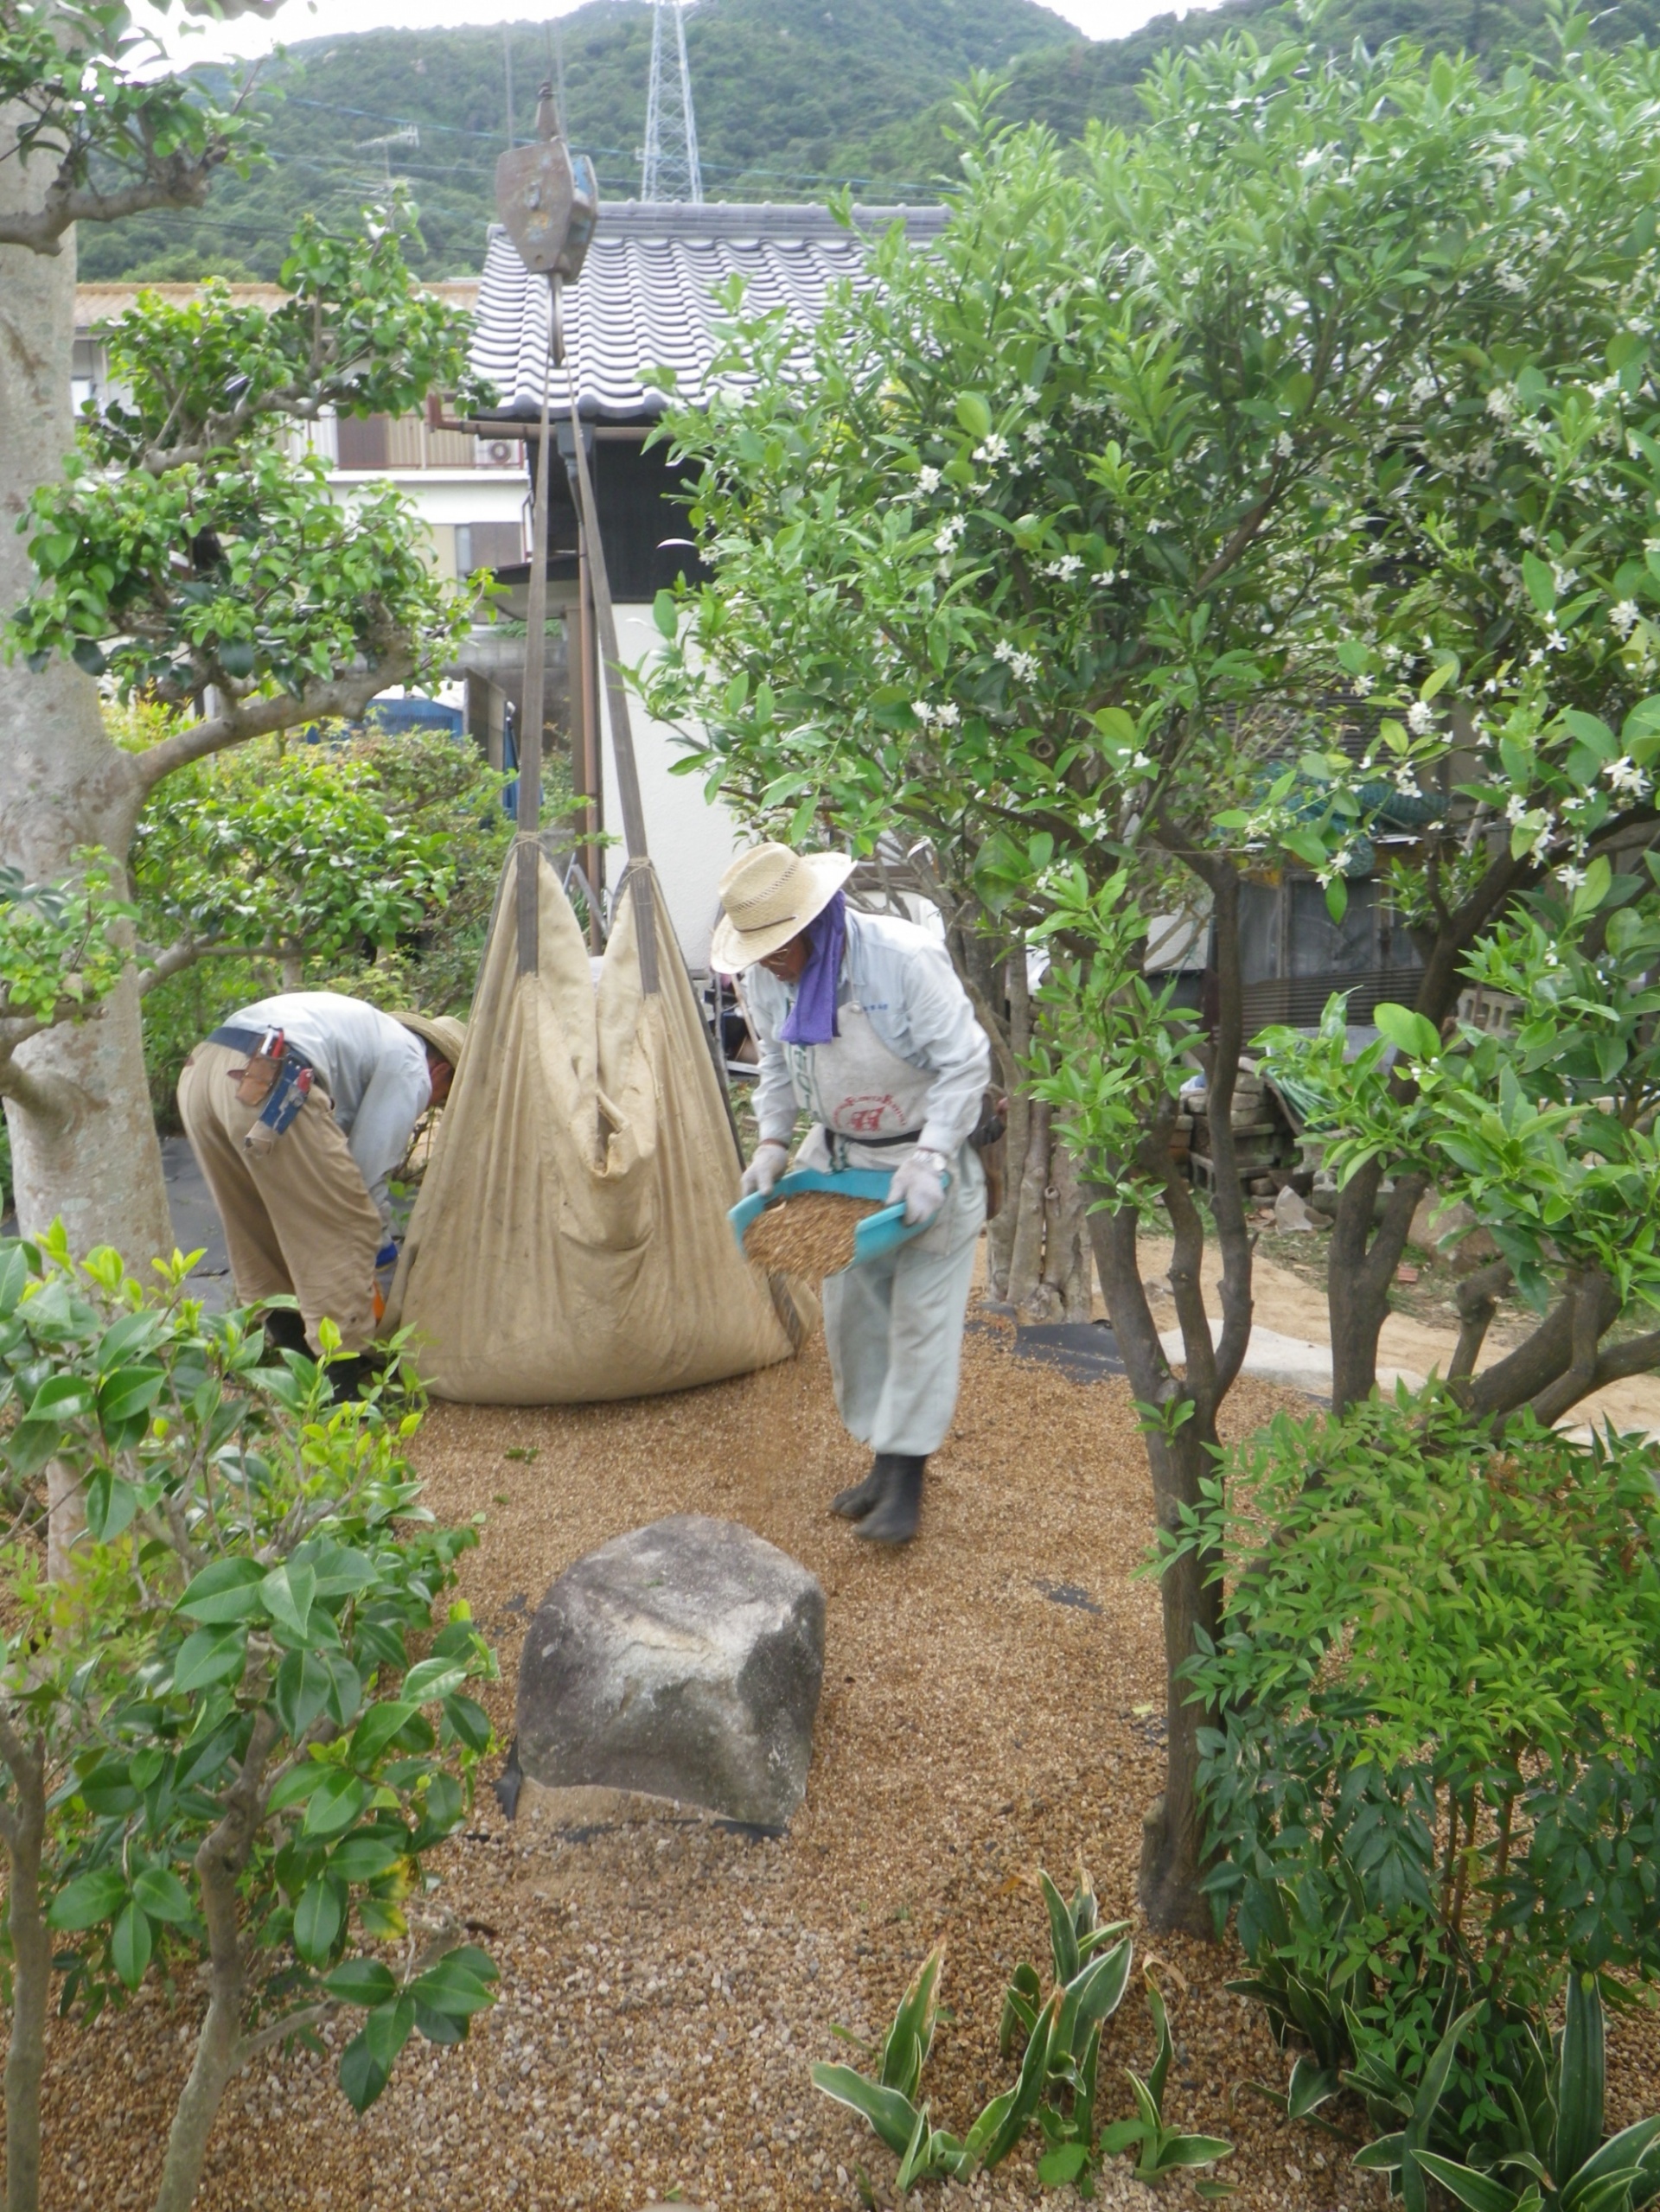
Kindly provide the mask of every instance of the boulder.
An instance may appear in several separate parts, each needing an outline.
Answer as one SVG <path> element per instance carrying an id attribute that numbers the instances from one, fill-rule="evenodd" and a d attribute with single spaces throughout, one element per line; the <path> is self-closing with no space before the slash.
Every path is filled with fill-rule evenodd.
<path id="1" fill-rule="evenodd" d="M 804 1794 L 822 1674 L 825 1598 L 817 1580 L 786 1554 L 737 1524 L 690 1514 L 664 1520 L 614 1539 L 573 1564 L 552 1586 L 528 1628 L 516 1694 L 519 1757 L 525 1776 L 552 1788 L 595 1784 L 670 1798 L 762 1828 L 782 1829 Z"/>
<path id="2" fill-rule="evenodd" d="M 1312 1232 L 1324 1226 L 1302 1198 L 1288 1182 L 1280 1189 L 1275 1200 L 1274 1210 L 1275 1228 L 1282 1233 Z"/>

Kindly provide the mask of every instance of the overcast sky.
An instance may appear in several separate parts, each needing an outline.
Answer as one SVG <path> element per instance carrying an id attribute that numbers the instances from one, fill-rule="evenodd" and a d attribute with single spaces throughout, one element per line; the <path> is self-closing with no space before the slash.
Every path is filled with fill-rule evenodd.
<path id="1" fill-rule="evenodd" d="M 227 23 L 191 24 L 174 11 L 160 21 L 162 39 L 170 52 L 183 61 L 252 57 L 267 53 L 280 39 L 293 41 L 316 36 L 392 27 L 429 29 L 516 21 L 539 21 L 569 12 L 580 0 L 508 14 L 500 0 L 288 0 L 269 23 L 252 16 Z M 1048 4 L 1092 37 L 1101 39 L 1124 35 L 1160 13 L 1191 11 L 1171 0 L 1048 0 Z"/>

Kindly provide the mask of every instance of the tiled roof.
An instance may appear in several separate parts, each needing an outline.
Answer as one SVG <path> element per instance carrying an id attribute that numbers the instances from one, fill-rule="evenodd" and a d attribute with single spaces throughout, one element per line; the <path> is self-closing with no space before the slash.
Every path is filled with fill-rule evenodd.
<path id="1" fill-rule="evenodd" d="M 723 316 L 712 294 L 735 272 L 747 278 L 746 306 L 753 312 L 782 305 L 805 327 L 816 319 L 830 284 L 859 267 L 859 245 L 823 207 L 813 206 L 603 202 L 578 284 L 565 290 L 564 310 L 567 369 L 574 367 L 580 411 L 585 418 L 636 421 L 660 413 L 664 398 L 639 381 L 644 367 L 673 367 L 681 398 L 699 397 L 713 354 L 712 324 Z M 519 418 L 539 416 L 547 363 L 546 279 L 527 273 L 505 231 L 492 226 L 479 295 L 472 363 L 499 391 L 499 413 Z M 935 235 L 946 219 L 944 208 L 867 207 L 856 212 L 862 230 L 878 230 L 900 219 L 914 239 Z M 551 400 L 556 414 L 569 408 L 567 374 L 555 372 Z"/>

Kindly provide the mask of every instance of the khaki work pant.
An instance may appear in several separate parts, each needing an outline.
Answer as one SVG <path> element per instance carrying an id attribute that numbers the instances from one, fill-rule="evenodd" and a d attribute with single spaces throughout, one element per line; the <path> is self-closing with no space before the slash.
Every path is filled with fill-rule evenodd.
<path id="1" fill-rule="evenodd" d="M 242 1142 L 260 1111 L 238 1102 L 234 1073 L 246 1064 L 246 1052 L 206 1042 L 195 1049 L 182 1072 L 177 1096 L 184 1127 L 224 1226 L 238 1301 L 251 1304 L 283 1293 L 296 1297 L 312 1349 L 318 1350 L 317 1323 L 326 1315 L 337 1324 L 345 1350 L 359 1351 L 374 1335 L 374 1260 L 386 1233 L 325 1093 L 316 1081 L 295 1119 L 268 1151 L 250 1153 Z"/>

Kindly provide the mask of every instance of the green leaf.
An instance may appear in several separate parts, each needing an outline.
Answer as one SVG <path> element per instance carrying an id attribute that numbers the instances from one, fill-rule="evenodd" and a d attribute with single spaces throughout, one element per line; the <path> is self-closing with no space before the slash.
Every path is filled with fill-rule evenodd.
<path id="1" fill-rule="evenodd" d="M 408 1993 L 401 1993 L 394 1999 L 376 2007 L 367 2018 L 363 2030 L 370 2053 L 375 2062 L 388 2074 L 416 2025 L 417 2005 Z"/>
<path id="2" fill-rule="evenodd" d="M 492 1725 L 488 1712 L 474 1699 L 458 1694 L 444 1699 L 442 1710 L 444 1725 L 467 1750 L 481 1755 L 488 1750 L 492 1738 Z"/>
<path id="3" fill-rule="evenodd" d="M 1340 2082 L 1336 2069 L 1322 2069 L 1306 2056 L 1299 2056 L 1293 2065 L 1286 2096 L 1288 2117 L 1297 2121 L 1305 2119 L 1337 2092 Z"/>
<path id="4" fill-rule="evenodd" d="M 380 1960 L 365 1957 L 346 1960 L 324 1978 L 323 1987 L 329 1994 L 344 2003 L 364 2007 L 376 2006 L 392 1999 L 396 1992 L 396 1983 L 391 1971 Z"/>
<path id="5" fill-rule="evenodd" d="M 1439 1055 L 1441 1049 L 1439 1031 L 1427 1018 L 1399 1005 L 1385 1002 L 1374 1008 L 1373 1021 L 1382 1035 L 1405 1057 L 1422 1062 L 1431 1061 Z"/>
<path id="6" fill-rule="evenodd" d="M 1530 551 L 1524 551 L 1522 559 L 1523 572 L 1529 593 L 1540 615 L 1548 615 L 1555 609 L 1557 596 L 1555 574 L 1552 565 Z"/>
<path id="7" fill-rule="evenodd" d="M 1037 2170 L 1039 2180 L 1046 2187 L 1060 2187 L 1075 2181 L 1088 2164 L 1089 2151 L 1084 2144 L 1074 2142 L 1059 2145 L 1039 2158 Z"/>
<path id="8" fill-rule="evenodd" d="M 330 1870 L 349 1884 L 356 1884 L 372 1881 L 388 1871 L 407 1855 L 407 1840 L 400 1829 L 390 1836 L 375 1833 L 373 1829 L 347 1836 L 334 1850 L 329 1859 Z"/>
<path id="9" fill-rule="evenodd" d="M 1576 1967 L 1567 1978 L 1558 2091 L 1558 2116 L 1550 2163 L 1552 2175 L 1561 2187 L 1570 2183 L 1599 2145 L 1602 2139 L 1606 2091 L 1605 2030 L 1598 1979 L 1594 1972 Z"/>
<path id="10" fill-rule="evenodd" d="M 421 1662 L 411 1669 L 401 1686 L 400 1696 L 404 1701 L 418 1704 L 448 1697 L 467 1680 L 467 1668 L 445 1657 L 433 1657 Z"/>
<path id="11" fill-rule="evenodd" d="M 316 1586 L 314 1571 L 295 1560 L 279 1565 L 265 1575 L 259 1587 L 259 1598 L 274 1622 L 297 1638 L 306 1638 Z"/>
<path id="12" fill-rule="evenodd" d="M 246 1633 L 239 1629 L 208 1628 L 196 1630 L 182 1643 L 175 1662 L 173 1688 L 177 1694 L 189 1693 L 240 1673 L 246 1660 Z"/>
<path id="13" fill-rule="evenodd" d="M 967 391 L 959 394 L 955 403 L 956 418 L 961 428 L 975 439 L 985 439 L 993 430 L 993 416 L 986 400 L 979 392 Z"/>
<path id="14" fill-rule="evenodd" d="M 1421 2150 L 1417 2154 L 1418 2162 L 1434 2180 L 1472 2212 L 1515 2212 L 1521 2201 L 1519 2196 L 1486 2173 L 1482 2173 L 1437 2154 Z"/>
<path id="15" fill-rule="evenodd" d="M 903 2157 L 910 2141 L 918 2116 L 910 2100 L 895 2089 L 884 2088 L 846 2067 L 820 2062 L 813 2065 L 810 2075 L 814 2087 L 832 2099 L 863 2114 L 880 2139 L 897 2157 Z"/>
<path id="16" fill-rule="evenodd" d="M 943 1957 L 942 1948 L 935 1947 L 929 1954 L 906 1989 L 883 2046 L 880 2080 L 884 2087 L 896 2089 L 912 2100 L 917 2095 L 922 2071 L 932 2044 L 937 2011 L 937 1990 Z"/>
<path id="17" fill-rule="evenodd" d="M 130 1902 L 117 1920 L 111 1936 L 111 1957 L 118 1977 L 129 1989 L 136 1989 L 144 1978 L 152 1954 L 153 1937 L 150 1922 L 143 1909 L 135 1903 Z"/>
<path id="18" fill-rule="evenodd" d="M 139 1873 L 133 1882 L 133 1897 L 150 1918 L 175 1925 L 188 1923 L 195 1916 L 192 1901 L 182 1881 L 169 1869 L 150 1866 Z"/>
<path id="19" fill-rule="evenodd" d="M 350 1745 L 351 1762 L 355 1768 L 373 1772 L 380 1757 L 418 1709 L 413 1704 L 402 1700 L 385 1700 L 373 1705 L 354 1731 Z"/>
<path id="20" fill-rule="evenodd" d="M 213 1562 L 195 1577 L 180 1599 L 176 1610 L 207 1625 L 223 1623 L 246 1619 L 259 1610 L 257 1589 L 265 1571 L 257 1561 L 244 1555 Z"/>
<path id="21" fill-rule="evenodd" d="M 366 2032 L 360 2032 L 343 2049 L 338 2067 L 338 2078 L 341 2088 L 355 2112 L 361 2115 L 377 2100 L 389 2081 L 389 2069 L 378 2065 L 371 2053 Z"/>
<path id="22" fill-rule="evenodd" d="M 1160 2171 L 1210 2164 L 1233 2154 L 1233 2146 L 1223 2139 L 1197 2134 L 1182 2134 L 1168 2139 L 1159 2147 L 1156 2162 Z"/>
<path id="23" fill-rule="evenodd" d="M 1048 1874 L 1040 1870 L 1038 1878 L 1050 1922 L 1055 1982 L 1063 1986 L 1071 1982 L 1079 1972 L 1080 1961 L 1077 1937 L 1068 1906 Z"/>
<path id="24" fill-rule="evenodd" d="M 306 1835 L 325 1837 L 337 1834 L 354 1825 L 369 1803 L 369 1788 L 352 1775 L 337 1769 L 329 1769 L 308 1799 L 303 1830 Z"/>
<path id="25" fill-rule="evenodd" d="M 108 1921 L 120 1910 L 128 1896 L 126 1879 L 118 1868 L 105 1868 L 80 1877 L 67 1884 L 53 1899 L 46 1916 L 51 1928 L 67 1932 L 78 1932 Z"/>
<path id="26" fill-rule="evenodd" d="M 42 1383 L 36 1391 L 25 1417 L 29 1421 L 51 1421 L 60 1425 L 93 1412 L 96 1406 L 96 1386 L 89 1378 L 71 1374 L 52 1376 Z"/>
<path id="27" fill-rule="evenodd" d="M 1595 912 L 1607 896 L 1612 879 L 1612 867 L 1606 856 L 1599 855 L 1591 861 L 1587 869 L 1585 880 L 1574 893 L 1571 910 L 1575 919 L 1581 919 Z"/>
<path id="28" fill-rule="evenodd" d="M 124 1367 L 107 1376 L 98 1389 L 97 1407 L 101 1429 L 111 1442 L 137 1440 L 128 1435 L 137 1423 L 139 1435 L 148 1425 L 147 1416 L 166 1380 L 165 1372 L 159 1365 Z"/>
<path id="29" fill-rule="evenodd" d="M 338 1769 L 314 1761 L 302 1762 L 280 1778 L 271 1791 L 267 1807 L 273 1812 L 280 1811 L 307 1799 L 320 1788 L 324 1779 L 337 1773 Z"/>
<path id="30" fill-rule="evenodd" d="M 124 1533 L 137 1514 L 140 1496 L 135 1484 L 116 1476 L 109 1467 L 99 1467 L 86 1485 L 85 1499 L 87 1528 L 96 1542 L 112 1543 Z"/>
<path id="31" fill-rule="evenodd" d="M 911 2133 L 901 2158 L 895 2181 L 896 2190 L 902 2196 L 907 2195 L 925 2168 L 928 2128 L 928 2112 L 926 2107 L 916 2113 Z"/>
<path id="32" fill-rule="evenodd" d="M 301 1958 L 314 1967 L 325 1963 L 343 1926 L 346 1896 L 344 1884 L 325 1875 L 307 1884 L 297 1901 L 294 1916 L 294 1944 Z"/>
<path id="33" fill-rule="evenodd" d="M 312 1650 L 288 1652 L 278 1670 L 273 1694 L 277 1712 L 290 1738 L 297 1741 L 326 1709 L 332 1684 L 331 1671 L 325 1659 Z"/>

